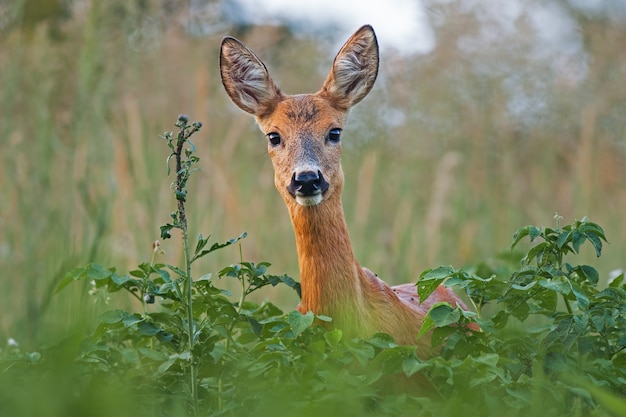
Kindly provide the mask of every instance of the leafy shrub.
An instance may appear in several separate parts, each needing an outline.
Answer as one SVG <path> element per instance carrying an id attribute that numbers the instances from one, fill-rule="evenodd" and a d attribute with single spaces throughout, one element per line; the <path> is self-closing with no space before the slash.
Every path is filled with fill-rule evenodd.
<path id="1" fill-rule="evenodd" d="M 138 301 L 139 311 L 111 310 L 101 315 L 93 333 L 79 341 L 71 337 L 67 344 L 74 347 L 26 353 L 13 344 L 0 353 L 1 378 L 17 382 L 28 391 L 7 389 L 0 397 L 2 415 L 190 415 L 197 416 L 232 415 L 312 416 L 325 415 L 494 415 L 506 412 L 510 415 L 625 415 L 626 357 L 626 286 L 623 273 L 601 289 L 599 275 L 592 266 L 570 264 L 569 256 L 576 255 L 583 244 L 589 241 L 599 257 L 606 238 L 602 228 L 585 218 L 570 225 L 545 228 L 526 226 L 514 233 L 512 250 L 527 236 L 534 244 L 521 259 L 521 268 L 508 262 L 484 263 L 468 271 L 447 266 L 423 272 L 417 284 L 420 297 L 425 298 L 441 283 L 465 292 L 475 309 L 473 313 L 442 303 L 432 306 L 419 337 L 432 337 L 433 348 L 440 353 L 431 358 L 419 358 L 412 346 L 398 346 L 388 335 L 378 334 L 368 339 L 346 339 L 340 330 L 332 328 L 332 318 L 294 311 L 285 313 L 271 303 L 255 304 L 248 295 L 269 285 L 286 285 L 299 292 L 299 284 L 289 276 L 269 274 L 270 264 L 240 261 L 215 273 L 192 278 L 192 263 L 224 247 L 240 243 L 245 234 L 223 243 L 210 243 L 201 234 L 191 249 L 186 222 L 187 183 L 199 160 L 189 139 L 202 126 L 181 115 L 176 124 L 180 133 L 163 135 L 171 151 L 167 166 L 174 158 L 176 180 L 173 187 L 177 210 L 171 214 L 171 222 L 161 227 L 161 238 L 170 238 L 173 231 L 180 230 L 185 255 L 183 267 L 156 262 L 160 248 L 156 241 L 152 260 L 127 273 L 95 263 L 71 270 L 59 284 L 59 290 L 77 280 L 92 282 L 93 290 L 111 295 L 124 291 Z M 215 283 L 219 279 L 233 279 L 240 285 L 241 295 L 237 300 Z M 28 402 L 27 396 L 35 395 L 44 401 Z M 480 331 L 471 330 L 472 322 L 480 325 Z M 58 396 L 58 385 L 64 386 L 64 394 Z"/>

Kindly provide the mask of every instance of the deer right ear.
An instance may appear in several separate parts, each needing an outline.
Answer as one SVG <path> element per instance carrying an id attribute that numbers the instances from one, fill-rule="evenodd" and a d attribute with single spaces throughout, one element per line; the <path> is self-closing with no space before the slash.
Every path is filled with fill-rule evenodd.
<path id="1" fill-rule="evenodd" d="M 255 116 L 259 117 L 270 113 L 283 96 L 280 90 L 270 77 L 266 67 L 256 55 L 242 43 L 233 37 L 226 37 L 222 40 L 220 55 L 220 72 L 223 85 L 227 93 L 233 102 L 243 110 Z"/>
<path id="2" fill-rule="evenodd" d="M 335 58 L 332 68 L 323 85 L 321 92 L 332 99 L 336 107 L 346 110 L 358 103 L 370 92 L 377 77 L 379 62 L 378 44 L 374 30 L 370 25 L 365 25 L 355 32 L 343 46 Z"/>

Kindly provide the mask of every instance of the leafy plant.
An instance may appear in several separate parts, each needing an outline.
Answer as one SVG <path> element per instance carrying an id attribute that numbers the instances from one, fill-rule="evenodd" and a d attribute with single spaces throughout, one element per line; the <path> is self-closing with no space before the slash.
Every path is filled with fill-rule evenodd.
<path id="1" fill-rule="evenodd" d="M 589 265 L 572 265 L 566 256 L 578 254 L 583 243 L 590 242 L 599 258 L 606 238 L 603 228 L 585 218 L 574 221 L 572 225 L 560 226 L 561 217 L 556 215 L 556 228 L 528 226 L 517 229 L 510 249 L 515 249 L 524 237 L 535 243 L 521 259 L 521 267 L 512 271 L 507 279 L 500 278 L 486 264 L 472 272 L 446 267 L 425 271 L 418 282 L 419 297 L 425 297 L 442 283 L 464 289 L 477 310 L 476 315 L 443 303 L 433 306 L 425 323 L 422 333 L 433 329 L 433 343 L 442 346 L 442 357 L 447 358 L 460 358 L 448 366 L 466 366 L 476 360 L 484 366 L 488 365 L 482 376 L 474 374 L 471 385 L 482 379 L 506 383 L 508 395 L 522 398 L 529 385 L 544 377 L 553 383 L 549 390 L 555 398 L 575 397 L 572 404 L 596 407 L 592 393 L 601 398 L 595 390 L 608 389 L 623 396 L 626 379 L 626 286 L 623 273 L 614 279 L 604 289 L 599 289 L 600 278 L 595 268 Z M 474 321 L 481 327 L 481 333 L 468 331 L 466 325 Z M 496 313 L 488 315 L 485 307 L 491 307 Z M 554 389 L 554 385 L 563 388 L 567 395 Z"/>
<path id="2" fill-rule="evenodd" d="M 194 416 L 243 415 L 302 416 L 335 415 L 396 416 L 463 415 L 467 416 L 540 414 L 546 416 L 623 416 L 626 379 L 626 284 L 622 273 L 601 289 L 601 279 L 593 266 L 576 264 L 571 260 L 588 241 L 599 257 L 606 238 L 603 229 L 586 218 L 561 227 L 559 217 L 555 228 L 524 226 L 515 233 L 511 248 L 516 249 L 527 236 L 533 244 L 524 254 L 505 256 L 506 262 L 481 263 L 468 271 L 445 266 L 423 272 L 416 286 L 422 300 L 442 284 L 464 291 L 475 311 L 468 311 L 442 302 L 432 306 L 418 337 L 430 336 L 436 354 L 429 358 L 418 357 L 413 346 L 400 346 L 388 335 L 378 334 L 366 339 L 350 339 L 332 325 L 332 318 L 294 311 L 285 313 L 270 302 L 260 304 L 250 301 L 250 295 L 266 286 L 287 285 L 299 294 L 300 286 L 291 276 L 269 274 L 270 263 L 244 261 L 240 245 L 239 261 L 214 273 L 192 274 L 194 262 L 216 251 L 239 243 L 246 233 L 222 243 L 199 234 L 194 246 L 190 244 L 185 203 L 189 197 L 187 185 L 200 160 L 189 138 L 201 129 L 200 123 L 189 124 L 187 116 L 178 116 L 178 134 L 167 132 L 163 136 L 171 152 L 167 159 L 168 173 L 173 160 L 176 178 L 172 187 L 177 209 L 161 230 L 161 239 L 169 239 L 178 229 L 183 247 L 183 266 L 159 263 L 160 243 L 154 243 L 151 260 L 126 273 L 95 263 L 69 271 L 58 285 L 57 292 L 78 279 L 92 283 L 92 294 L 128 294 L 138 309 L 112 309 L 102 314 L 92 333 L 66 354 L 59 348 L 26 353 L 15 343 L 0 351 L 0 375 L 29 387 L 38 398 L 47 398 L 48 409 L 37 408 L 37 403 L 17 402 L 12 394 L 0 393 L 0 412 L 7 415 L 74 415 L 87 404 L 99 404 L 89 408 L 89 414 L 143 416 Z M 68 385 L 72 394 L 54 409 L 58 381 Z M 239 287 L 238 297 L 216 285 L 217 280 L 235 280 Z"/>

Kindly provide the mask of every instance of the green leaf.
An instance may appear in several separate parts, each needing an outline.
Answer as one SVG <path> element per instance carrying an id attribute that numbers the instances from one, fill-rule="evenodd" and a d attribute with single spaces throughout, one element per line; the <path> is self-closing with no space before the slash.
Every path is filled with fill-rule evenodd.
<path id="1" fill-rule="evenodd" d="M 259 322 L 253 318 L 248 317 L 250 318 L 247 319 L 254 333 L 258 338 L 259 336 L 260 338 L 263 327 L 263 325 Z"/>
<path id="2" fill-rule="evenodd" d="M 195 254 L 199 253 L 207 244 L 210 238 L 210 234 L 207 238 L 203 238 L 202 234 L 199 234 L 198 237 L 197 243 L 195 248 L 194 253 Z"/>
<path id="3" fill-rule="evenodd" d="M 417 339 L 419 339 L 429 332 L 435 325 L 434 321 L 430 315 L 426 315 L 423 320 L 422 325 L 419 332 L 417 336 Z"/>
<path id="4" fill-rule="evenodd" d="M 153 323 L 144 321 L 139 324 L 139 333 L 144 336 L 153 336 L 158 334 L 161 330 L 162 329 L 158 327 Z"/>
<path id="5" fill-rule="evenodd" d="M 288 286 L 288 287 L 293 289 L 298 295 L 301 299 L 301 284 L 293 279 L 293 278 L 287 275 L 275 276 L 277 275 L 268 275 L 267 278 L 272 286 L 276 286 L 281 283 Z"/>
<path id="6" fill-rule="evenodd" d="M 515 308 L 510 311 L 510 314 L 517 319 L 522 322 L 526 320 L 528 318 L 530 311 L 529 307 L 527 303 L 522 303 L 518 305 Z"/>
<path id="7" fill-rule="evenodd" d="M 520 228 L 514 233 L 512 242 L 510 248 L 513 249 L 524 237 L 529 235 L 529 228 L 532 226 L 527 226 Z"/>
<path id="8" fill-rule="evenodd" d="M 167 360 L 167 356 L 162 352 L 153 349 L 143 348 L 139 347 L 138 350 L 141 355 L 149 359 L 159 363 L 163 362 Z"/>
<path id="9" fill-rule="evenodd" d="M 435 269 L 428 269 L 421 274 L 417 284 L 417 289 L 419 300 L 426 300 L 436 289 L 443 281 L 456 273 L 456 270 L 450 266 L 442 266 Z"/>
<path id="10" fill-rule="evenodd" d="M 416 356 L 411 356 L 407 358 L 402 362 L 402 370 L 407 377 L 410 377 L 416 373 L 430 366 L 427 362 L 422 362 Z"/>
<path id="11" fill-rule="evenodd" d="M 442 327 L 450 325 L 458 322 L 461 316 L 460 308 L 454 308 L 449 304 L 444 302 L 442 303 L 437 303 L 432 306 L 429 311 L 428 314 L 432 319 L 436 327 Z"/>
<path id="12" fill-rule="evenodd" d="M 430 269 L 423 272 L 420 276 L 419 281 L 438 280 L 447 278 L 456 273 L 456 271 L 453 267 L 449 266 L 441 266 L 435 269 Z"/>
<path id="13" fill-rule="evenodd" d="M 140 316 L 141 315 L 134 313 L 136 314 L 130 314 L 123 318 L 122 323 L 125 327 L 130 327 L 144 321 L 145 319 Z"/>
<path id="14" fill-rule="evenodd" d="M 560 250 L 572 237 L 572 232 L 570 231 L 565 231 L 561 233 L 560 233 L 557 239 L 556 244 L 557 242 L 557 246 Z"/>
<path id="15" fill-rule="evenodd" d="M 447 326 L 443 327 L 436 327 L 433 331 L 431 341 L 431 347 L 435 348 L 443 344 L 443 343 L 451 334 L 456 333 L 457 329 L 451 326 Z"/>
<path id="16" fill-rule="evenodd" d="M 567 295 L 571 293 L 571 288 L 569 282 L 563 277 L 556 277 L 550 280 L 544 279 L 540 279 L 538 282 L 541 287 L 557 292 L 561 294 Z"/>
<path id="17" fill-rule="evenodd" d="M 121 322 L 124 318 L 128 316 L 128 313 L 122 310 L 117 309 L 115 310 L 111 310 L 104 313 L 99 316 L 99 318 L 103 323 L 110 324 L 115 324 L 113 323 Z"/>
<path id="18" fill-rule="evenodd" d="M 618 270 L 618 275 L 613 278 L 610 282 L 609 285 L 609 287 L 614 288 L 619 288 L 624 281 L 625 277 L 625 276 L 624 272 L 619 273 L 619 271 Z"/>
<path id="19" fill-rule="evenodd" d="M 60 292 L 62 290 L 68 285 L 73 282 L 84 277 L 85 276 L 86 268 L 74 268 L 66 273 L 63 278 L 56 287 L 55 294 Z"/>
<path id="20" fill-rule="evenodd" d="M 193 262 L 198 259 L 214 251 L 224 248 L 233 244 L 243 239 L 247 236 L 247 232 L 243 232 L 240 236 L 231 239 L 226 242 L 222 243 L 215 243 L 208 249 L 202 250 L 201 252 L 197 253 L 192 257 L 191 262 Z"/>
<path id="21" fill-rule="evenodd" d="M 599 257 L 601 256 L 602 246 L 602 242 L 599 237 L 593 234 L 586 234 L 587 237 L 593 245 L 596 253 L 596 256 Z"/>
<path id="22" fill-rule="evenodd" d="M 422 280 L 418 281 L 417 286 L 417 291 L 419 300 L 426 300 L 438 287 L 444 280 L 443 278 L 441 279 L 434 279 L 429 281 L 423 282 Z"/>
<path id="23" fill-rule="evenodd" d="M 529 235 L 531 242 L 541 234 L 541 230 L 536 227 L 531 225 L 528 225 L 518 229 L 513 236 L 513 241 L 510 246 L 511 250 L 518 244 L 520 240 Z"/>
<path id="24" fill-rule="evenodd" d="M 324 338 L 329 347 L 334 348 L 336 348 L 339 344 L 342 338 L 343 334 L 341 330 L 337 329 L 334 329 L 324 333 Z"/>
<path id="25" fill-rule="evenodd" d="M 375 350 L 373 346 L 360 340 L 353 341 L 345 340 L 344 343 L 346 350 L 352 354 L 362 366 L 365 366 L 375 354 Z"/>
<path id="26" fill-rule="evenodd" d="M 301 333 L 312 325 L 315 317 L 312 311 L 310 311 L 305 314 L 304 315 L 297 311 L 293 311 L 287 316 L 287 321 L 290 326 L 295 338 L 298 337 Z"/>
<path id="27" fill-rule="evenodd" d="M 541 263 L 540 259 L 544 252 L 548 246 L 548 242 L 543 242 L 536 245 L 530 249 L 526 255 L 522 259 L 522 264 L 528 265 L 534 258 L 538 257 L 537 263 L 539 264 Z"/>
<path id="28" fill-rule="evenodd" d="M 375 347 L 386 349 L 396 347 L 398 346 L 393 338 L 389 335 L 385 333 L 377 333 L 372 337 L 366 340 L 370 344 Z"/>
<path id="29" fill-rule="evenodd" d="M 329 323 L 332 322 L 332 318 L 328 316 L 324 315 L 317 315 L 316 318 L 321 321 Z"/>
<path id="30" fill-rule="evenodd" d="M 607 242 L 606 236 L 604 231 L 602 227 L 595 223 L 586 221 L 581 221 L 581 224 L 579 228 L 580 232 L 588 236 L 591 235 L 596 236 L 601 239 Z"/>
<path id="31" fill-rule="evenodd" d="M 173 265 L 167 264 L 166 266 L 172 271 L 179 275 L 180 277 L 185 278 L 186 278 L 186 272 L 181 269 Z"/>
<path id="32" fill-rule="evenodd" d="M 599 280 L 599 275 L 596 269 L 591 266 L 587 265 L 581 265 L 573 269 L 582 278 L 588 281 L 593 285 L 596 286 Z"/>
<path id="33" fill-rule="evenodd" d="M 573 234 L 572 240 L 572 244 L 573 248 L 576 253 L 579 253 L 579 249 L 582 244 L 587 240 L 586 235 L 583 234 L 577 231 L 574 231 Z"/>
<path id="34" fill-rule="evenodd" d="M 572 287 L 572 291 L 576 299 L 580 309 L 582 310 L 586 310 L 589 308 L 590 302 L 588 297 L 587 297 L 582 289 L 575 283 L 573 282 L 571 283 Z"/>
<path id="35" fill-rule="evenodd" d="M 85 277 L 88 279 L 97 280 L 95 281 L 108 279 L 112 275 L 112 271 L 105 268 L 101 265 L 96 263 L 92 263 L 87 266 L 85 272 Z"/>

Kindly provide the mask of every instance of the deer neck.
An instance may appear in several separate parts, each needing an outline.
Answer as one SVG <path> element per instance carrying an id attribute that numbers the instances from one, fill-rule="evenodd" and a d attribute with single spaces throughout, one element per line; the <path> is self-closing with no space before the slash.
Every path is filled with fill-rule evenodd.
<path id="1" fill-rule="evenodd" d="M 317 314 L 329 315 L 335 319 L 362 315 L 364 309 L 362 295 L 361 277 L 362 271 L 354 256 L 341 202 L 338 198 L 337 201 L 327 201 L 319 205 L 306 207 L 290 203 L 289 209 L 296 239 L 302 291 L 301 311 L 312 311 Z"/>

